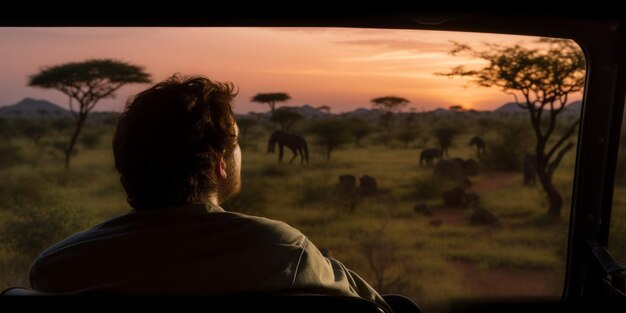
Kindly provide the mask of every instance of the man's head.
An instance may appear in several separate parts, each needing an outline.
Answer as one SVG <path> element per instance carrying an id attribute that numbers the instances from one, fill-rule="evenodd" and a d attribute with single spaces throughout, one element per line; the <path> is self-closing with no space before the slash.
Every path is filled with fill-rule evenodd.
<path id="1" fill-rule="evenodd" d="M 129 100 L 117 126 L 113 142 L 115 165 L 121 176 L 121 182 L 127 193 L 129 205 L 138 210 L 143 210 L 198 202 L 222 202 L 239 191 L 241 155 L 237 141 L 238 130 L 231 105 L 236 93 L 232 84 L 215 82 L 203 77 L 184 77 L 174 76 L 142 92 Z"/>

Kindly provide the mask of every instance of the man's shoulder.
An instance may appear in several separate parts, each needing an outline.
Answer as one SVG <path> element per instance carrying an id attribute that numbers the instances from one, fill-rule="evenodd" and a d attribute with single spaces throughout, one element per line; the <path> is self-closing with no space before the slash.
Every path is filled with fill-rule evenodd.
<path id="1" fill-rule="evenodd" d="M 251 228 L 263 234 L 267 239 L 284 243 L 292 243 L 303 244 L 306 238 L 299 230 L 291 226 L 285 222 L 264 217 L 250 215 L 234 212 L 226 212 L 236 218 L 247 222 Z"/>

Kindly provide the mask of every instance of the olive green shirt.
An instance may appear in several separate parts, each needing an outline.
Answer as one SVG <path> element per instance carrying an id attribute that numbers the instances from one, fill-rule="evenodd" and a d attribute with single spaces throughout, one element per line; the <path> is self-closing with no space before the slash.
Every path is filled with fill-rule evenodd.
<path id="1" fill-rule="evenodd" d="M 374 301 L 385 308 L 389 308 L 378 293 L 361 278 L 338 261 L 324 256 L 301 232 L 283 222 L 270 219 L 225 211 L 219 206 L 204 203 L 147 211 L 136 211 L 107 221 L 88 230 L 75 234 L 47 249 L 35 260 L 30 273 L 31 288 L 39 291 L 56 293 L 100 291 L 110 291 L 133 294 L 224 294 L 248 292 L 290 292 L 358 296 Z"/>

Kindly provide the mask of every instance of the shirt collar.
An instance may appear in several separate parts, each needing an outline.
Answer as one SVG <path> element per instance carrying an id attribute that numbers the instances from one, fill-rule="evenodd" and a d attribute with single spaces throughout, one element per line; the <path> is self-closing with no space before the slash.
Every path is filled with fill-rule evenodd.
<path id="1" fill-rule="evenodd" d="M 206 211 L 210 213 L 221 212 L 225 212 L 225 211 L 221 206 L 211 203 L 195 203 L 191 205 L 205 208 Z"/>
<path id="2" fill-rule="evenodd" d="M 223 208 L 217 204 L 209 203 L 197 202 L 199 203 L 191 203 L 172 207 L 162 208 L 154 210 L 150 210 L 142 211 L 147 213 L 150 212 L 152 213 L 169 211 L 170 212 L 205 213 L 211 213 L 226 212 Z"/>

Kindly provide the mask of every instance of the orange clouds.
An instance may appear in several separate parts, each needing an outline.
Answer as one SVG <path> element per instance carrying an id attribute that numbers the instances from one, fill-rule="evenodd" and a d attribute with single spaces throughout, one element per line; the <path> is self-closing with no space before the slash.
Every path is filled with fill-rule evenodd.
<path id="1" fill-rule="evenodd" d="M 410 107 L 430 109 L 460 105 L 477 109 L 492 109 L 512 99 L 496 90 L 475 87 L 465 88 L 463 80 L 434 76 L 433 72 L 444 72 L 453 66 L 479 62 L 468 58 L 454 57 L 447 54 L 451 46 L 449 40 L 471 43 L 482 42 L 505 43 L 529 42 L 536 38 L 504 35 L 408 30 L 392 30 L 321 28 L 42 28 L 2 28 L 0 32 L 0 68 L 4 69 L 0 77 L 0 105 L 14 103 L 25 97 L 45 98 L 61 105 L 68 103 L 66 97 L 55 91 L 45 91 L 25 86 L 26 77 L 33 74 L 42 66 L 99 57 L 116 58 L 144 66 L 157 81 L 177 72 L 185 74 L 201 74 L 217 80 L 232 81 L 240 88 L 240 94 L 236 101 L 237 112 L 266 111 L 265 107 L 248 101 L 255 94 L 261 92 L 288 92 L 292 97 L 288 105 L 327 105 L 332 107 L 332 112 L 340 112 L 370 106 L 369 100 L 375 97 L 393 94 L 411 100 Z M 117 99 L 103 101 L 97 107 L 101 110 L 121 110 L 127 97 L 145 88 L 145 85 L 125 87 L 119 91 Z"/>

